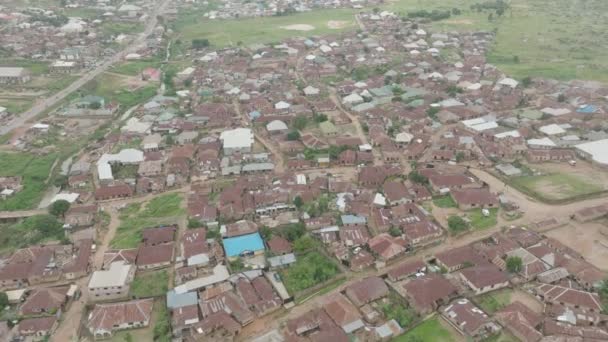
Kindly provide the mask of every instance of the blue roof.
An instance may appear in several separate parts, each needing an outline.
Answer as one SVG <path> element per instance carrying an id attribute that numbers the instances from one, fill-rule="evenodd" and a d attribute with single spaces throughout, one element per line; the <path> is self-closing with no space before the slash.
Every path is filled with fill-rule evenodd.
<path id="1" fill-rule="evenodd" d="M 227 238 L 223 239 L 224 248 L 227 256 L 230 257 L 240 256 L 243 252 L 254 252 L 260 250 L 264 250 L 264 244 L 260 235 L 257 231 L 256 233 L 248 234 L 235 237 Z"/>
<path id="2" fill-rule="evenodd" d="M 582 107 L 581 107 L 578 109 L 577 110 L 578 113 L 582 113 L 589 114 L 594 113 L 597 111 L 597 107 L 593 105 L 587 105 Z"/>
<path id="3" fill-rule="evenodd" d="M 169 309 L 174 309 L 186 306 L 192 305 L 196 305 L 198 302 L 198 297 L 196 292 L 188 292 L 181 294 L 177 294 L 173 288 L 167 294 L 166 302 Z"/>

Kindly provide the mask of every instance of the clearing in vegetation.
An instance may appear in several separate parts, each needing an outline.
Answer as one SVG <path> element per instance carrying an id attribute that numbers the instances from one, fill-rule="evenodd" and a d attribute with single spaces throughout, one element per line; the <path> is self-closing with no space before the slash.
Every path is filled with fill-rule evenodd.
<path id="1" fill-rule="evenodd" d="M 293 294 L 329 280 L 339 272 L 338 268 L 333 262 L 323 255 L 316 251 L 313 251 L 306 254 L 298 256 L 296 263 L 295 263 L 287 269 L 281 271 L 280 275 L 289 293 Z"/>
<path id="2" fill-rule="evenodd" d="M 426 341 L 443 342 L 451 342 L 455 341 L 450 332 L 442 326 L 439 321 L 440 317 L 435 317 L 425 321 L 406 333 L 392 340 L 392 342 Z"/>
<path id="3" fill-rule="evenodd" d="M 179 218 L 185 214 L 185 210 L 181 206 L 182 197 L 178 194 L 166 194 L 158 197 L 152 200 L 142 209 L 139 204 L 132 204 L 123 209 L 120 214 L 121 224 L 118 228 L 115 236 L 111 243 L 112 248 L 122 249 L 125 248 L 136 248 L 140 243 L 142 238 L 141 233 L 143 229 L 176 223 Z"/>
<path id="4" fill-rule="evenodd" d="M 138 298 L 147 298 L 164 296 L 168 290 L 169 275 L 165 269 L 156 271 L 141 273 L 137 273 L 130 288 L 130 296 Z"/>
<path id="5" fill-rule="evenodd" d="M 52 166 L 57 158 L 57 154 L 50 154 L 43 156 L 39 156 L 26 153 L 0 153 L 0 176 L 21 176 L 23 188 L 13 195 L 4 200 L 0 200 L 0 210 L 8 210 L 10 211 L 31 209 L 36 207 L 42 198 L 47 187 L 46 181 L 51 173 Z"/>

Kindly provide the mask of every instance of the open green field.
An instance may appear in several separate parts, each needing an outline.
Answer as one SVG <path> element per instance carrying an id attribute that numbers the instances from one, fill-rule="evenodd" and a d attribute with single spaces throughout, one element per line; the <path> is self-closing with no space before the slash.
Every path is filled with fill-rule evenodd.
<path id="1" fill-rule="evenodd" d="M 440 317 L 435 317 L 425 321 L 406 333 L 392 340 L 392 342 L 406 342 L 423 341 L 446 342 L 452 342 L 454 339 L 448 330 L 443 327 L 439 321 Z"/>
<path id="2" fill-rule="evenodd" d="M 331 9 L 314 11 L 292 15 L 230 20 L 217 20 L 201 19 L 200 16 L 182 15 L 174 24 L 175 31 L 179 33 L 179 39 L 185 43 L 190 43 L 192 39 L 208 39 L 213 47 L 235 46 L 240 43 L 247 45 L 255 43 L 270 43 L 277 42 L 290 37 L 300 36 L 304 37 L 336 33 L 346 30 L 357 28 L 354 17 L 356 10 L 346 9 Z M 313 30 L 305 31 L 289 30 L 281 27 L 302 24 L 315 26 Z M 341 21 L 341 28 L 333 29 L 328 26 L 329 21 Z"/>
<path id="3" fill-rule="evenodd" d="M 565 200 L 574 197 L 592 194 L 603 190 L 601 186 L 590 182 L 589 180 L 569 174 L 559 173 L 548 174 L 535 176 L 525 176 L 512 178 L 511 182 L 515 187 L 520 188 L 524 191 L 540 199 L 553 200 Z"/>
<path id="4" fill-rule="evenodd" d="M 136 61 L 131 61 L 125 62 L 116 66 L 112 68 L 112 72 L 132 76 L 137 76 L 145 69 L 150 67 L 154 68 L 158 68 L 162 65 L 160 59 L 156 58 L 152 58 L 150 59 L 144 59 Z"/>
<path id="5" fill-rule="evenodd" d="M 280 275 L 289 293 L 293 294 L 309 288 L 329 280 L 339 272 L 338 268 L 333 262 L 319 252 L 313 251 L 297 256 L 297 261 L 287 269 L 281 271 Z"/>
<path id="6" fill-rule="evenodd" d="M 57 158 L 57 154 L 51 154 L 43 156 L 39 156 L 25 153 L 0 153 L 0 176 L 22 176 L 22 181 L 23 189 L 5 200 L 0 200 L 0 210 L 23 210 L 35 208 L 41 199 L 47 186 L 46 181 L 49 176 L 53 164 Z"/>
<path id="7" fill-rule="evenodd" d="M 490 214 L 487 216 L 483 216 L 482 209 L 478 209 L 472 210 L 467 212 L 467 217 L 470 221 L 471 227 L 474 229 L 486 229 L 495 226 L 497 223 L 497 219 L 498 209 L 494 208 L 489 210 Z"/>
<path id="8" fill-rule="evenodd" d="M 434 32 L 455 30 L 462 31 L 495 30 L 497 34 L 496 41 L 488 55 L 489 61 L 514 77 L 540 76 L 562 80 L 585 79 L 608 82 L 608 37 L 605 33 L 605 23 L 608 18 L 608 1 L 570 0 L 511 0 L 509 9 L 500 17 L 490 10 L 478 11 L 471 9 L 471 5 L 486 2 L 481 0 L 397 0 L 380 7 L 404 15 L 415 10 L 444 10 L 459 9 L 461 14 L 432 23 Z M 340 32 L 326 27 L 329 20 L 344 21 L 348 24 L 340 30 L 353 30 L 358 28 L 354 20 L 355 9 L 328 9 L 288 16 L 221 21 L 202 18 L 203 10 L 182 13 L 174 26 L 180 40 L 189 43 L 194 38 L 207 38 L 214 47 L 232 46 L 240 42 L 244 44 L 276 42 L 289 37 L 317 35 Z M 313 31 L 288 31 L 280 27 L 295 24 L 305 24 L 315 26 Z"/>
<path id="9" fill-rule="evenodd" d="M 134 297 L 141 298 L 159 297 L 165 295 L 168 290 L 169 275 L 165 269 L 157 271 L 141 273 L 137 273 L 130 288 L 130 295 Z"/>
<path id="10" fill-rule="evenodd" d="M 33 102 L 33 98 L 22 97 L 17 98 L 0 98 L 0 106 L 7 108 L 10 113 L 20 113 L 26 110 L 32 106 Z"/>
<path id="11" fill-rule="evenodd" d="M 152 85 L 148 85 L 132 90 L 126 89 L 125 79 L 119 75 L 115 75 L 106 73 L 95 79 L 89 82 L 83 86 L 83 95 L 90 94 L 104 97 L 107 102 L 115 101 L 125 108 L 127 108 L 143 102 L 156 95 L 156 86 Z"/>
<path id="12" fill-rule="evenodd" d="M 475 300 L 479 307 L 485 312 L 489 314 L 492 314 L 510 304 L 511 302 L 511 296 L 512 290 L 508 289 L 500 290 L 484 294 L 476 298 Z"/>
<path id="13" fill-rule="evenodd" d="M 110 243 L 113 248 L 123 249 L 124 248 L 136 248 L 140 243 L 142 238 L 141 233 L 143 229 L 163 225 L 176 223 L 186 212 L 181 206 L 182 198 L 180 194 L 167 194 L 155 198 L 149 202 L 143 208 L 138 203 L 132 204 L 121 210 L 120 217 L 121 223 L 117 230 L 115 237 Z"/>
<path id="14" fill-rule="evenodd" d="M 450 195 L 445 195 L 443 196 L 434 198 L 433 200 L 433 204 L 438 207 L 443 208 L 456 208 L 457 204 Z"/>

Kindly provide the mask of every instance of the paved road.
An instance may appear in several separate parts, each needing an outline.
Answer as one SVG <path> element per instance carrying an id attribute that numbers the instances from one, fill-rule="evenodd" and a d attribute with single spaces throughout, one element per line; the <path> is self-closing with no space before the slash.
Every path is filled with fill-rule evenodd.
<path id="1" fill-rule="evenodd" d="M 145 41 L 146 37 L 152 33 L 158 22 L 157 16 L 163 13 L 170 1 L 171 0 L 161 0 L 149 15 L 149 19 L 143 32 L 140 34 L 122 50 L 118 52 L 105 61 L 100 65 L 86 73 L 67 87 L 55 94 L 37 103 L 27 111 L 21 114 L 10 122 L 0 128 L 0 135 L 4 135 L 25 124 L 31 119 L 39 115 L 48 109 L 54 106 L 78 89 L 104 72 L 112 65 L 122 60 L 127 54 L 135 52 Z"/>

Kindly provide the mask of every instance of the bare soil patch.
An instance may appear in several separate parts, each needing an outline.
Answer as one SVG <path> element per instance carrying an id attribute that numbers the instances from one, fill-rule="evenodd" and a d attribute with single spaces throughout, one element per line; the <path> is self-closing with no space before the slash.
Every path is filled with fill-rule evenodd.
<path id="1" fill-rule="evenodd" d="M 331 29 L 342 29 L 348 26 L 349 24 L 349 22 L 347 21 L 335 20 L 331 20 L 327 22 L 327 27 Z"/>
<path id="2" fill-rule="evenodd" d="M 605 226 L 599 222 L 592 222 L 588 223 L 573 225 L 567 225 L 544 234 L 555 239 L 578 252 L 588 261 L 600 269 L 605 271 L 608 270 L 608 265 L 605 260 L 608 260 L 608 237 L 602 234 L 602 230 Z"/>
<path id="3" fill-rule="evenodd" d="M 510 299 L 511 303 L 518 301 L 525 305 L 532 310 L 537 313 L 543 313 L 543 304 L 540 302 L 530 294 L 520 289 L 515 289 L 511 294 Z"/>
<path id="4" fill-rule="evenodd" d="M 294 31 L 311 31 L 315 29 L 315 27 L 311 25 L 307 24 L 291 24 L 293 25 L 281 26 L 282 29 Z"/>
<path id="5" fill-rule="evenodd" d="M 448 24 L 459 25 L 472 25 L 475 23 L 470 19 L 452 19 L 454 20 L 449 20 L 443 21 Z"/>

